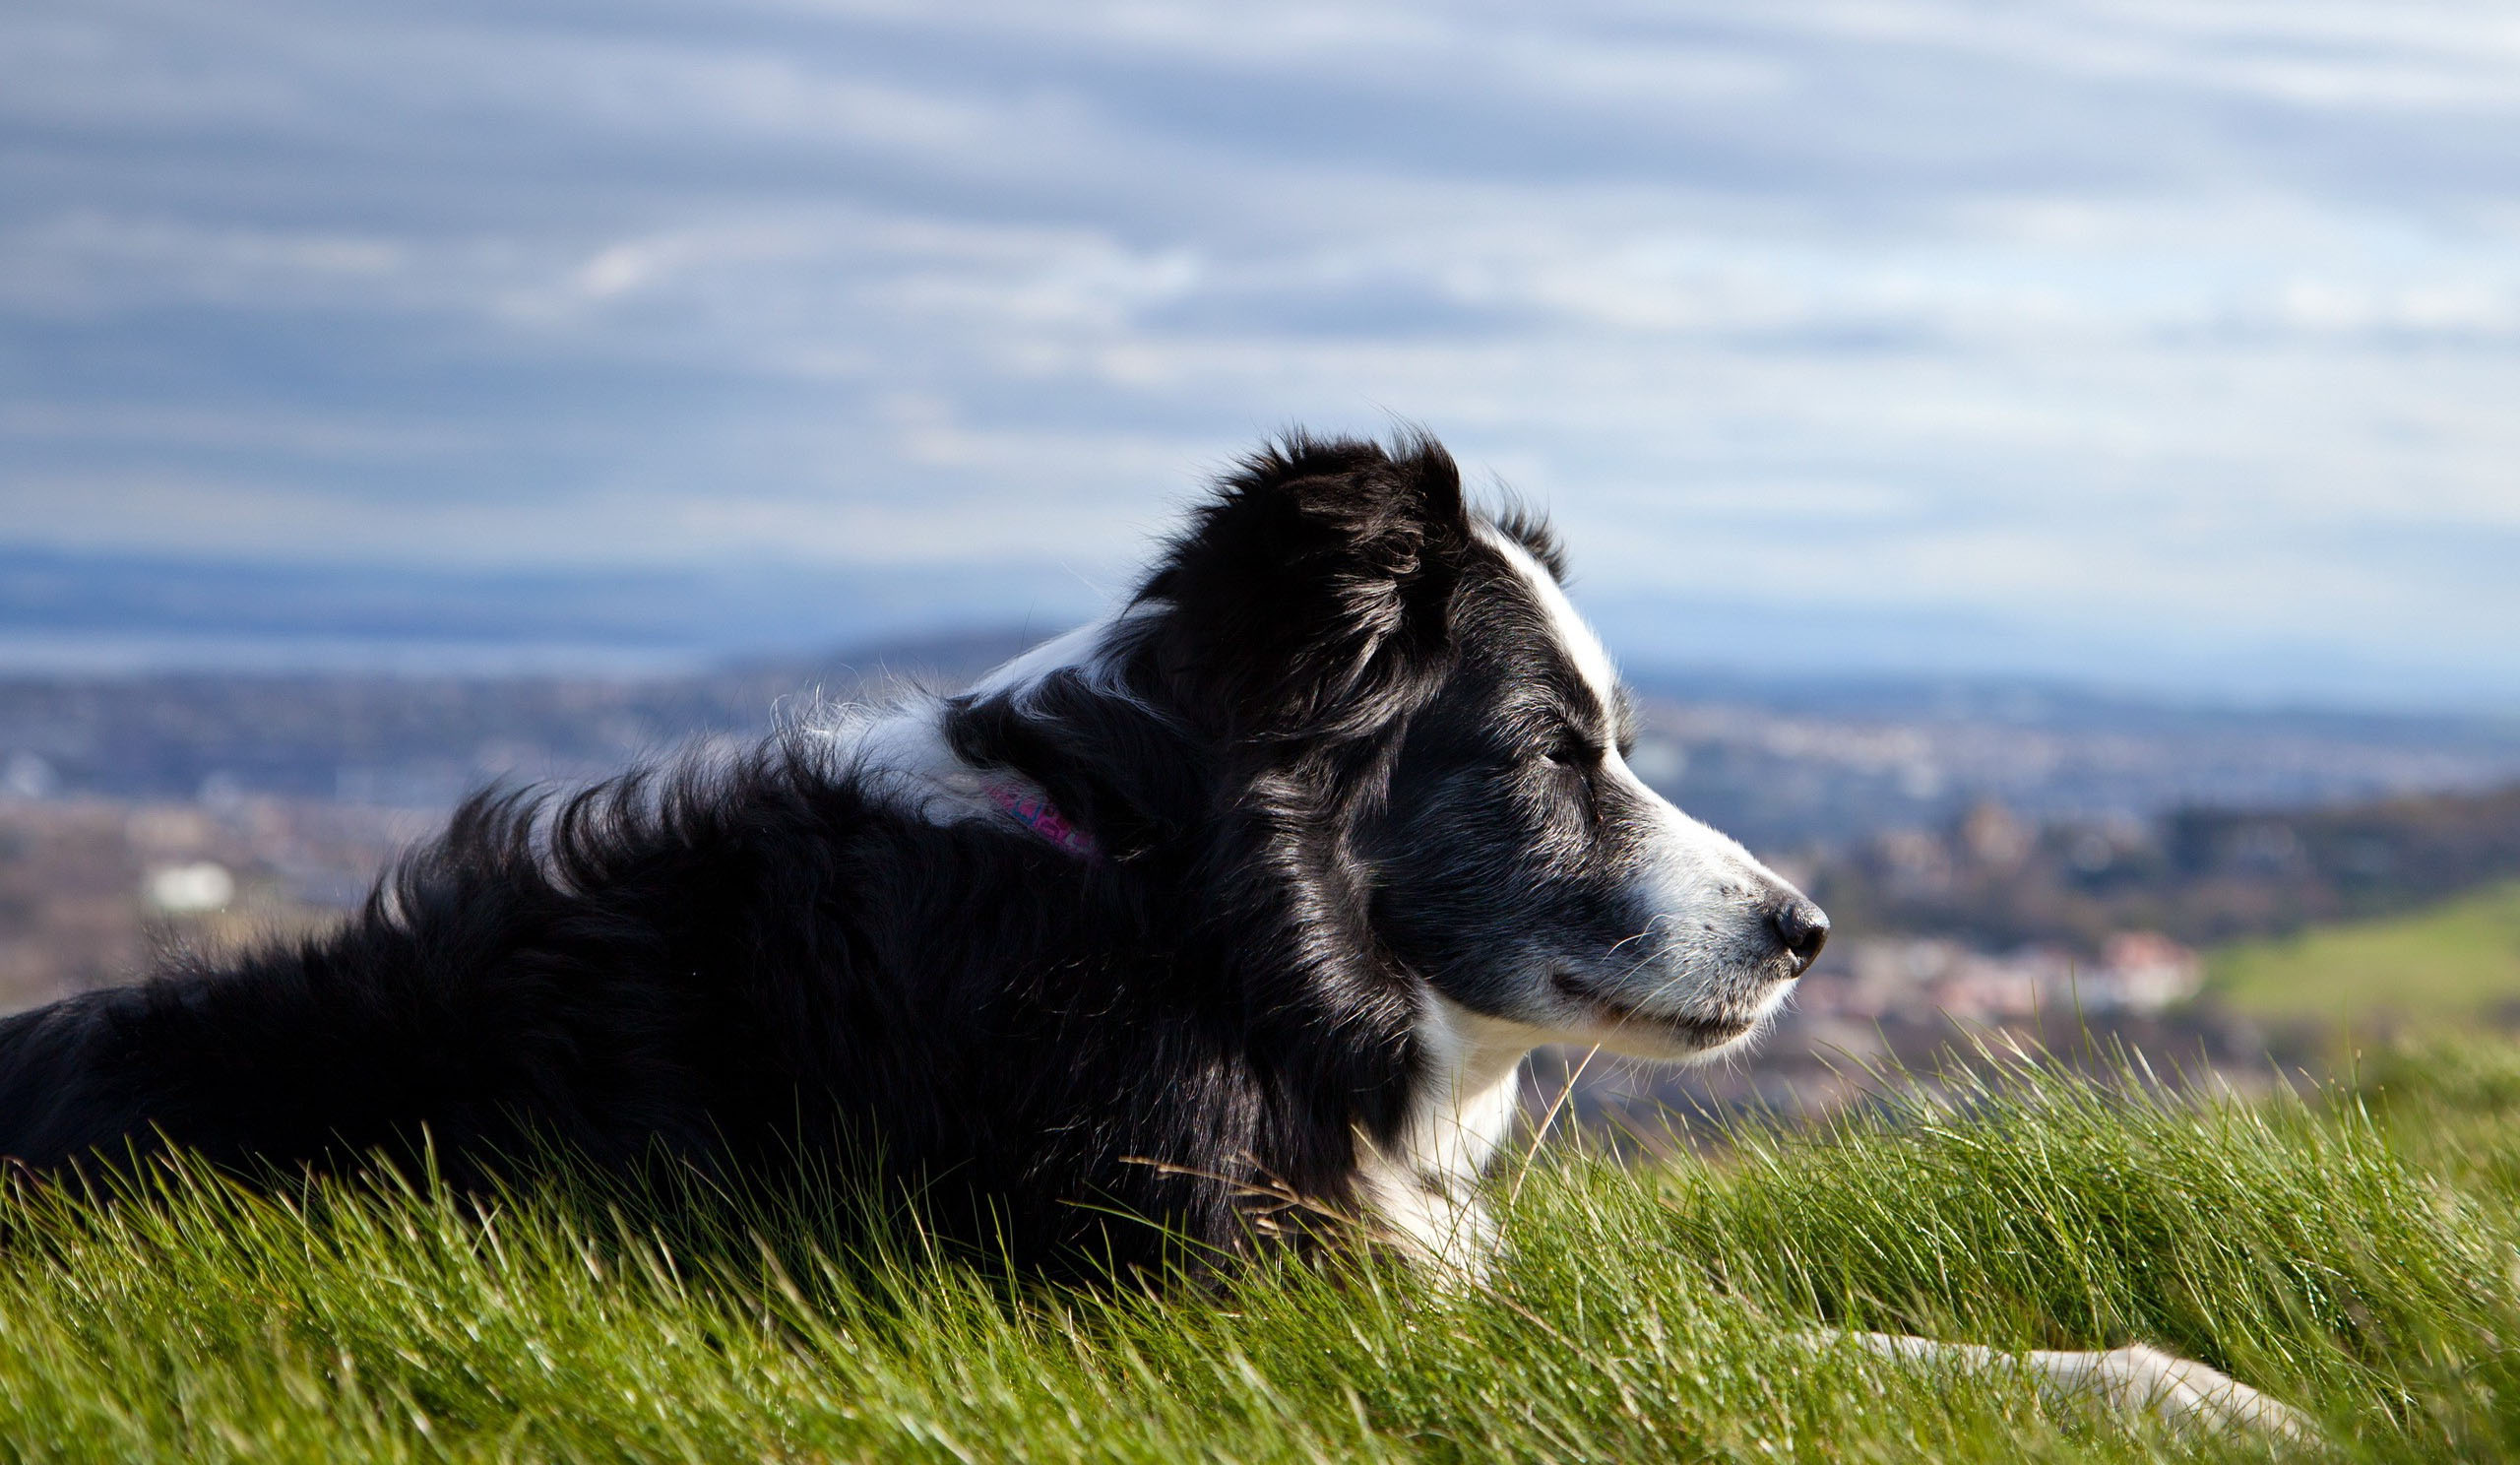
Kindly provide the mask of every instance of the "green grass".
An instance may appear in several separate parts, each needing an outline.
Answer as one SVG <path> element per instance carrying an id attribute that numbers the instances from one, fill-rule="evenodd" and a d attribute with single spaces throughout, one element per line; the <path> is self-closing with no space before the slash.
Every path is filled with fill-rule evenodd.
<path id="1" fill-rule="evenodd" d="M 2239 943 L 2211 954 L 2208 986 L 2231 1005 L 2258 1015 L 2359 1022 L 2374 1018 L 2418 1024 L 2473 1017 L 2520 1001 L 2520 881 L 2496 887 L 2405 917 L 2311 929 L 2292 936 Z"/>
<path id="2" fill-rule="evenodd" d="M 429 1192 L 334 1185 L 275 1203 L 187 1172 L 109 1205 L 39 1195 L 0 1203 L 0 1459 L 914 1460 L 2123 1460 L 2185 1456 L 2195 1442 L 2041 1403 L 2026 1383 L 1945 1376 L 1796 1341 L 1817 1318 L 2016 1345 L 2106 1346 L 2134 1336 L 2209 1360 L 2315 1413 L 2353 1459 L 2481 1459 L 2520 1450 L 2517 1297 L 2520 1056 L 2489 1052 L 2455 1062 L 2413 1057 L 2351 1092 L 2251 1107 L 2196 1107 L 2043 1072 L 1810 1134 L 1747 1135 L 1722 1164 L 1634 1172 L 1561 1149 L 1498 1183 L 1512 1249 L 1489 1289 L 1447 1298 L 1379 1259 L 1329 1271 L 1264 1268 L 1222 1299 L 1027 1290 L 906 1245 L 844 1253 L 819 1207 L 725 1207 L 663 1227 L 544 1195 L 475 1211 Z M 2263 1458 L 2273 1447 L 2245 1441 L 2215 1447 L 2234 1458 Z"/>

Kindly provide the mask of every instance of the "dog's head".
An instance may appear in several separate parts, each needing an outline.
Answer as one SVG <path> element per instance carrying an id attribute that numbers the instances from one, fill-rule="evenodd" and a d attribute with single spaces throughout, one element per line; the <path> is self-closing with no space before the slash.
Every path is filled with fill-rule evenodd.
<path id="1" fill-rule="evenodd" d="M 1559 553 L 1542 526 L 1470 509 L 1451 459 L 1429 440 L 1387 451 L 1369 444 L 1296 439 L 1249 461 L 1201 511 L 1143 593 L 1134 652 L 1168 705 L 1224 744 L 1283 753 L 1284 766 L 1333 770 L 1355 789 L 1321 795 L 1339 807 L 1337 851 L 1378 944 L 1401 968 L 1459 1005 L 1527 1030 L 1533 1041 L 1594 1042 L 1644 1057 L 1685 1057 L 1724 1048 L 1755 1032 L 1817 953 L 1829 927 L 1819 908 L 1732 840 L 1689 817 L 1648 787 L 1624 761 L 1635 732 L 1632 702 L 1602 646 L 1561 591 Z"/>

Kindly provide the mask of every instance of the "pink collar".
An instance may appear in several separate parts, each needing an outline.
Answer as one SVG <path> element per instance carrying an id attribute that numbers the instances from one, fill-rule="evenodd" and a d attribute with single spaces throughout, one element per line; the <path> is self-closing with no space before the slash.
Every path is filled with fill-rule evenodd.
<path id="1" fill-rule="evenodd" d="M 991 784 L 984 787 L 985 796 L 994 803 L 1036 834 L 1073 856 L 1090 860 L 1099 857 L 1099 848 L 1091 835 L 1068 820 L 1043 794 L 1025 786 L 1006 784 Z"/>

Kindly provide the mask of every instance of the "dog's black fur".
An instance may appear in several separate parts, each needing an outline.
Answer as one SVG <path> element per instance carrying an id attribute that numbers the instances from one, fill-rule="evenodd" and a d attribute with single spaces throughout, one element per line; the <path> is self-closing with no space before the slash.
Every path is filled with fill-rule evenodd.
<path id="1" fill-rule="evenodd" d="M 1100 854 L 1084 860 L 1005 823 L 922 819 L 810 731 L 789 732 L 739 761 L 632 775 L 556 803 L 496 792 L 468 802 L 441 839 L 410 856 L 338 933 L 218 967 L 182 961 L 145 985 L 85 994 L 0 1022 L 0 1151 L 42 1173 L 178 1145 L 237 1167 L 412 1159 L 425 1141 L 458 1184 L 481 1184 L 504 1156 L 551 1139 L 605 1165 L 662 1151 L 724 1169 L 880 1154 L 884 1177 L 921 1189 L 937 1222 L 1039 1267 L 1085 1256 L 1129 1267 L 1191 1250 L 1247 1251 L 1289 1196 L 1330 1215 L 1354 1213 L 1357 1137 L 1390 1138 L 1418 1064 L 1412 978 L 1378 924 L 1408 925 L 1362 853 L 1394 841 L 1395 766 L 1415 714 L 1461 681 L 1457 629 L 1497 575 L 1480 557 L 1454 464 L 1429 440 L 1382 447 L 1295 437 L 1245 462 L 1167 546 L 1103 680 L 1069 669 L 1024 691 L 947 700 L 942 726 L 966 763 L 1020 771 L 1095 837 Z M 1543 529 L 1506 528 L 1553 563 Z"/>

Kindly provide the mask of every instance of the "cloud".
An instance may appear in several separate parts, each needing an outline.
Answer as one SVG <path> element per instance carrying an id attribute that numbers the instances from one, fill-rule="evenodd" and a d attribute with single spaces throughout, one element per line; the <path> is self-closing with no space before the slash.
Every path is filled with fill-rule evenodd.
<path id="1" fill-rule="evenodd" d="M 293 560 L 586 566 L 1039 562 L 1108 581 L 1205 472 L 1288 421 L 1369 431 L 1416 419 L 1558 511 L 1605 605 L 1722 594 L 1758 613 L 2003 617 L 2047 627 L 2056 671 L 2142 675 L 2141 641 L 2168 631 L 2237 665 L 2269 634 L 2342 650 L 2458 644 L 2474 684 L 2520 696 L 2520 652 L 2466 630 L 2520 616 L 2520 593 L 2476 557 L 2520 516 L 2520 31 L 2494 3 L 1886 2 L 1242 5 L 769 0 L 710 7 L 542 0 L 400 13 L 287 1 L 33 0 L 0 18 L 0 499 L 24 542 Z"/>

